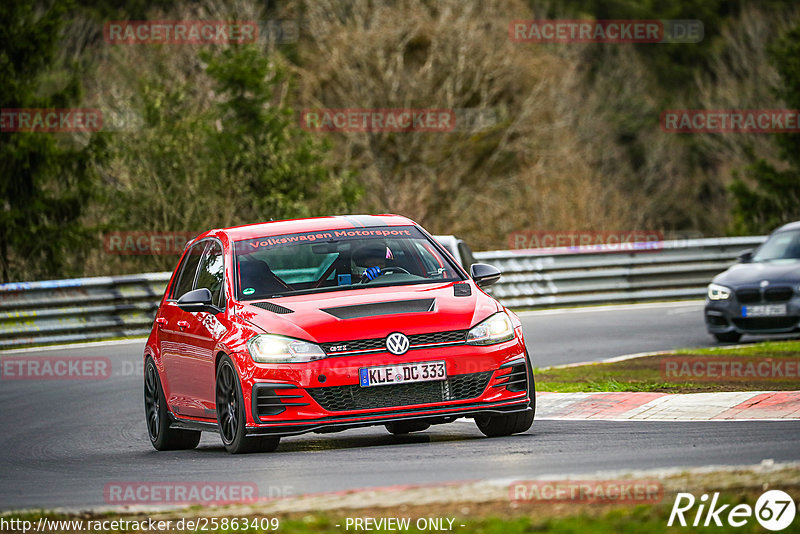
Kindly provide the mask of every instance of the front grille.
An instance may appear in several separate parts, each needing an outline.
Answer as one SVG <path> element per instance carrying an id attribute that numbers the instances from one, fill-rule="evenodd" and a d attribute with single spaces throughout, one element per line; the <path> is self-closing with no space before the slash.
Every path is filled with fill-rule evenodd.
<path id="1" fill-rule="evenodd" d="M 324 343 L 321 344 L 322 349 L 328 354 L 368 350 L 381 351 L 385 350 L 385 338 L 374 338 L 370 339 L 366 339 Z M 420 345 L 429 345 L 464 342 L 466 339 L 467 330 L 450 331 L 409 335 L 408 337 L 411 346 Z"/>
<path id="2" fill-rule="evenodd" d="M 797 325 L 799 318 L 794 316 L 786 316 L 782 317 L 766 317 L 740 318 L 732 319 L 735 325 L 742 330 L 785 330 Z"/>
<path id="3" fill-rule="evenodd" d="M 338 352 L 349 351 L 374 350 L 381 350 L 385 348 L 385 338 L 375 338 L 373 339 L 367 339 L 329 343 L 325 343 L 321 344 L 322 349 L 327 353 L 331 353 L 335 354 Z M 331 350 L 332 347 L 344 347 L 337 350 Z"/>
<path id="4" fill-rule="evenodd" d="M 502 370 L 506 373 L 497 377 L 497 383 L 491 387 L 504 387 L 511 392 L 521 392 L 527 390 L 527 372 L 525 364 L 522 363 L 514 365 Z"/>
<path id="5" fill-rule="evenodd" d="M 760 302 L 761 298 L 760 290 L 751 288 L 752 289 L 741 289 L 736 291 L 736 296 L 738 301 L 745 304 L 749 303 L 753 303 Z"/>
<path id="6" fill-rule="evenodd" d="M 771 302 L 779 302 L 791 300 L 793 293 L 792 287 L 772 287 L 766 289 L 764 293 L 764 297 L 766 301 Z"/>
<path id="7" fill-rule="evenodd" d="M 465 341 L 466 339 L 466 330 L 454 331 L 412 335 L 408 336 L 411 345 L 432 344 Z"/>
<path id="8" fill-rule="evenodd" d="M 311 388 L 306 390 L 311 396 L 316 401 L 327 411 L 342 411 L 394 407 L 471 399 L 480 396 L 486 388 L 493 372 L 488 372 L 456 375 L 442 381 L 419 382 L 384 386 L 362 387 L 357 385 Z"/>

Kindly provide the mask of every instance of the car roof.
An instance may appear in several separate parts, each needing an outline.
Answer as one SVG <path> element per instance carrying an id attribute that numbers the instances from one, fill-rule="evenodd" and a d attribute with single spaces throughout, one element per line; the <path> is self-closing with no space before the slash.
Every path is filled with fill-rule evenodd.
<path id="1" fill-rule="evenodd" d="M 796 221 L 789 223 L 782 226 L 773 231 L 776 232 L 798 230 L 800 229 L 800 221 Z"/>
<path id="2" fill-rule="evenodd" d="M 353 229 L 386 226 L 402 226 L 417 225 L 414 221 L 402 216 L 390 214 L 383 214 L 379 215 L 344 215 L 273 221 L 219 229 L 209 231 L 198 237 L 224 232 L 231 240 L 236 241 L 261 237 L 297 233 L 343 229 Z"/>

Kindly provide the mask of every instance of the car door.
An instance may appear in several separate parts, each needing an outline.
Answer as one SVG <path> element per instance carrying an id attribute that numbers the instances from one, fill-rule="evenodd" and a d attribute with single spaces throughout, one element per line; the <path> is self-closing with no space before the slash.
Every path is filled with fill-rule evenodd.
<path id="1" fill-rule="evenodd" d="M 184 340 L 182 344 L 182 369 L 187 395 L 193 400 L 187 408 L 197 417 L 216 418 L 215 393 L 215 350 L 217 342 L 222 336 L 226 328 L 215 313 L 203 311 L 187 313 L 188 327 L 180 333 Z M 218 240 L 210 240 L 200 260 L 194 289 L 206 288 L 211 292 L 213 305 L 218 309 L 221 319 L 226 305 L 226 298 L 224 290 L 224 256 L 222 246 Z"/>
<path id="2" fill-rule="evenodd" d="M 165 396 L 172 411 L 179 415 L 187 415 L 199 413 L 197 409 L 191 410 L 193 402 L 190 396 L 190 389 L 184 354 L 189 353 L 189 348 L 182 346 L 190 339 L 184 335 L 192 315 L 178 308 L 177 301 L 181 296 L 194 288 L 197 272 L 207 241 L 203 241 L 193 245 L 184 255 L 174 284 L 167 299 L 162 307 L 156 320 L 159 326 L 159 345 L 162 362 L 165 370 L 164 385 Z"/>

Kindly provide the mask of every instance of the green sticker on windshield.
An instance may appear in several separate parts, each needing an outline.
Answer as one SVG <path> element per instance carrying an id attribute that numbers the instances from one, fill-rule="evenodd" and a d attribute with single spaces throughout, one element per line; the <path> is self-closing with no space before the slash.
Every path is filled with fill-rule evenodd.
<path id="1" fill-rule="evenodd" d="M 241 292 L 245 295 L 250 295 L 256 292 L 254 288 L 246 288 Z"/>

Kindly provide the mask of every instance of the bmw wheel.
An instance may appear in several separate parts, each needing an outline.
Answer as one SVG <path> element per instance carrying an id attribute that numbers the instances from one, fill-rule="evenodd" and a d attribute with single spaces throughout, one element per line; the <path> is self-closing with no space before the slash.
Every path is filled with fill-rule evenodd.
<path id="1" fill-rule="evenodd" d="M 741 339 L 742 335 L 738 332 L 734 331 L 730 331 L 732 332 L 718 333 L 713 334 L 718 342 L 733 342 L 733 343 L 737 342 Z"/>
<path id="2" fill-rule="evenodd" d="M 202 433 L 198 431 L 171 429 L 165 397 L 158 372 L 152 359 L 148 357 L 145 367 L 144 394 L 145 413 L 149 438 L 154 448 L 158 451 L 188 449 L 193 449 L 198 445 Z"/>

